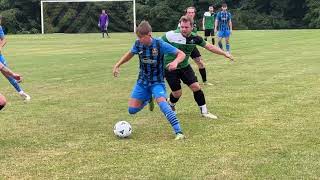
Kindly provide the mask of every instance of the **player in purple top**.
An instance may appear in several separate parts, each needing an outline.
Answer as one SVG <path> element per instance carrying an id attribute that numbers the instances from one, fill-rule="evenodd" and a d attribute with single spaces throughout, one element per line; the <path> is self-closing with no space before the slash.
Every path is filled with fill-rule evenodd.
<path id="1" fill-rule="evenodd" d="M 101 34 L 102 32 L 102 36 L 104 39 L 104 34 L 105 32 L 110 39 L 110 36 L 108 34 L 108 30 L 107 30 L 109 22 L 109 18 L 108 15 L 105 10 L 102 10 L 102 13 L 100 15 L 98 25 L 100 28 Z"/>

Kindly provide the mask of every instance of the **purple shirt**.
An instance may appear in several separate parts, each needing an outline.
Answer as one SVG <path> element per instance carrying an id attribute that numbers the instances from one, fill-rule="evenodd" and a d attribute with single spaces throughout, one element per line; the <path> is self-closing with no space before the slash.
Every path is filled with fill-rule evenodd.
<path id="1" fill-rule="evenodd" d="M 109 21 L 108 16 L 107 14 L 101 14 L 99 18 L 99 22 L 100 26 L 101 29 L 105 29 L 108 24 Z"/>

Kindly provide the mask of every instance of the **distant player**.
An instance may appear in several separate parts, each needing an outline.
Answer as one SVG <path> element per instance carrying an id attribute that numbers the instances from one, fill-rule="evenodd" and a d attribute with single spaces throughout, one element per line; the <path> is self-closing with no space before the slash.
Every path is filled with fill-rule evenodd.
<path id="1" fill-rule="evenodd" d="M 218 39 L 218 44 L 221 49 L 223 49 L 222 42 L 222 38 L 225 38 L 226 48 L 226 52 L 229 53 L 230 53 L 230 49 L 229 38 L 232 32 L 232 24 L 231 17 L 232 19 L 231 13 L 227 11 L 227 5 L 228 4 L 224 3 L 222 5 L 222 11 L 218 12 L 216 17 L 215 24 L 215 32 L 217 33 Z"/>
<path id="2" fill-rule="evenodd" d="M 212 42 L 213 46 L 215 44 L 214 29 L 215 20 L 216 14 L 214 12 L 214 8 L 213 6 L 209 6 L 209 11 L 208 11 L 204 13 L 202 22 L 204 33 L 205 39 L 204 37 L 205 42 L 210 35 L 211 37 Z"/>
<path id="3" fill-rule="evenodd" d="M 190 56 L 195 62 L 197 64 L 199 71 L 200 74 L 204 85 L 212 85 L 211 83 L 207 82 L 207 75 L 205 65 L 200 53 L 196 46 Z M 186 9 L 186 13 L 185 15 L 189 17 L 193 20 L 193 27 L 192 31 L 193 33 L 197 33 L 198 27 L 197 28 L 197 23 L 195 22 L 196 8 L 191 6 Z M 180 27 L 180 22 L 179 25 Z"/>
<path id="4" fill-rule="evenodd" d="M 1 72 L 8 80 L 20 95 L 25 101 L 28 101 L 32 98 L 29 95 L 24 92 L 18 83 L 21 81 L 17 81 L 14 77 L 10 76 L 6 76 L 1 70 Z M 6 43 L 7 42 L 1 25 L 2 18 L 0 15 L 0 63 L 1 63 L 5 66 L 7 66 L 7 63 L 3 55 L 2 54 L 2 50 Z"/>
<path id="5" fill-rule="evenodd" d="M 6 77 L 11 77 L 15 79 L 20 81 L 21 80 L 21 76 L 20 75 L 13 72 L 3 64 L 0 61 L 0 72 Z M 0 93 L 0 110 L 3 109 L 6 104 L 6 100 L 4 96 Z"/>
<path id="6" fill-rule="evenodd" d="M 109 38 L 111 37 L 108 35 L 108 31 L 109 19 L 108 15 L 105 10 L 102 10 L 102 13 L 100 14 L 98 26 L 100 27 L 100 30 L 102 34 L 103 39 L 105 37 L 104 33 L 106 33 Z"/>
<path id="7" fill-rule="evenodd" d="M 162 112 L 165 116 L 173 128 L 176 135 L 176 140 L 184 139 L 180 125 L 175 113 L 172 110 L 166 100 L 167 95 L 166 92 L 164 78 L 164 69 L 175 70 L 178 64 L 185 58 L 185 54 L 183 52 L 160 39 L 156 39 L 151 36 L 152 30 L 150 24 L 146 21 L 142 21 L 137 28 L 136 33 L 138 38 L 135 42 L 131 50 L 126 53 L 114 66 L 113 71 L 114 76 L 117 77 L 119 73 L 119 69 L 121 65 L 131 60 L 134 55 L 138 55 L 139 59 L 140 69 L 138 79 L 136 84 L 133 89 L 129 102 L 129 106 L 128 110 L 130 114 L 134 114 L 138 112 L 143 109 L 146 104 L 150 103 L 150 99 L 154 98 L 158 104 Z M 174 57 L 172 62 L 164 66 L 164 54 L 170 54 Z M 153 103 L 151 101 L 151 106 Z"/>

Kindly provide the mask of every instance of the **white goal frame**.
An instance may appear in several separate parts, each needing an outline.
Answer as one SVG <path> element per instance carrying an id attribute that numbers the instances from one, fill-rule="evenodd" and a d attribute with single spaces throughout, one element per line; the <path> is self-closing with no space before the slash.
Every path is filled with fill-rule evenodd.
<path id="1" fill-rule="evenodd" d="M 133 2 L 133 12 L 134 28 L 134 32 L 136 32 L 136 5 L 135 0 L 41 0 L 41 31 L 43 35 L 44 33 L 44 22 L 43 5 L 44 3 L 48 3 L 67 2 L 100 2 L 117 1 L 126 1 Z"/>

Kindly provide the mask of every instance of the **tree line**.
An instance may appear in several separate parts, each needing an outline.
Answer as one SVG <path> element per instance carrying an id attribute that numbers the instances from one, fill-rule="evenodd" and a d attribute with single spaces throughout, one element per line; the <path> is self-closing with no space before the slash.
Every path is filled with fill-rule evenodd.
<path id="1" fill-rule="evenodd" d="M 320 28 L 320 4 L 319 0 L 242 0 L 235 1 L 229 0 L 152 0 L 136 0 L 137 24 L 142 20 L 148 20 L 152 26 L 154 31 L 167 31 L 175 28 L 180 17 L 184 12 L 185 8 L 189 6 L 195 6 L 197 10 L 197 22 L 201 23 L 203 13 L 207 10 L 209 5 L 213 5 L 218 12 L 222 2 L 228 3 L 228 10 L 232 13 L 233 19 L 234 29 L 283 29 Z M 44 3 L 44 22 L 45 32 L 63 32 L 68 33 L 99 32 L 97 25 L 99 16 L 101 9 L 105 9 L 108 13 L 110 18 L 109 31 L 114 32 L 122 32 L 133 31 L 133 13 L 132 2 L 95 2 L 77 3 Z M 3 18 L 3 27 L 7 33 L 41 33 L 40 0 L 0 0 L 0 13 Z"/>

